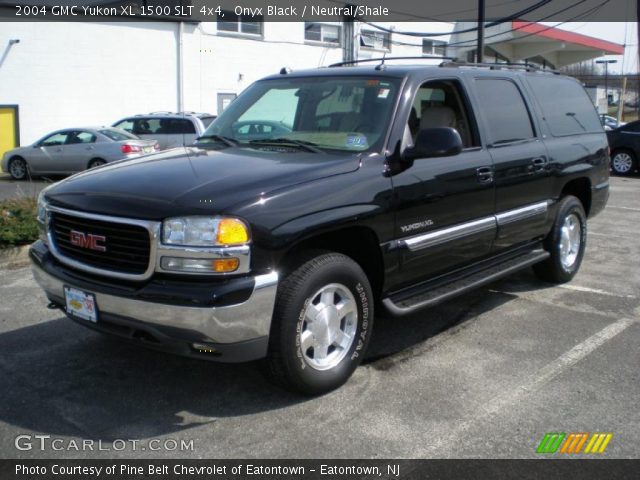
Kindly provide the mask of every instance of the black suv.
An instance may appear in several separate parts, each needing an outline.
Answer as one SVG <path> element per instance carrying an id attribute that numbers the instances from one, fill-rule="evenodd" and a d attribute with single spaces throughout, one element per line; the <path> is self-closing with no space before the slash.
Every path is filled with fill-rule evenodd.
<path id="1" fill-rule="evenodd" d="M 577 273 L 586 247 L 587 217 L 602 211 L 608 198 L 609 160 L 607 140 L 595 109 L 579 82 L 564 76 L 508 66 L 476 66 L 447 63 L 437 67 L 412 66 L 340 67 L 275 75 L 254 83 L 211 125 L 195 146 L 113 164 L 73 176 L 44 190 L 38 202 L 42 238 L 30 248 L 34 274 L 52 304 L 83 325 L 148 346 L 185 355 L 226 362 L 264 358 L 275 381 L 310 395 L 325 392 L 345 382 L 365 355 L 373 327 L 375 309 L 382 308 L 397 316 L 409 314 L 531 265 L 546 282 L 567 282 Z M 286 134 L 277 129 L 244 139 L 234 137 L 238 121 L 289 126 Z"/>

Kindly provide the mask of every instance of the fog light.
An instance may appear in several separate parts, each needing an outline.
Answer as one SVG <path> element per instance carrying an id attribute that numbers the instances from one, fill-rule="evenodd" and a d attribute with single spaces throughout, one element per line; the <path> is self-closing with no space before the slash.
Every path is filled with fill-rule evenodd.
<path id="1" fill-rule="evenodd" d="M 196 350 L 201 353 L 217 353 L 216 349 L 210 345 L 197 343 L 193 343 L 192 346 L 193 349 Z"/>
<path id="2" fill-rule="evenodd" d="M 161 262 L 162 269 L 170 271 L 194 272 L 205 273 L 209 272 L 214 273 L 228 273 L 237 270 L 239 266 L 239 259 L 234 257 L 219 259 L 199 259 L 176 257 L 162 257 Z"/>

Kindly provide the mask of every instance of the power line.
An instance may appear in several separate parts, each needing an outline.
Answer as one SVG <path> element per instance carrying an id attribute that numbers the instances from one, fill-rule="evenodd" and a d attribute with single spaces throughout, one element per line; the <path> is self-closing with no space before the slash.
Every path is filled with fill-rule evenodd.
<path id="1" fill-rule="evenodd" d="M 379 30 L 389 33 L 393 33 L 407 36 L 418 37 L 433 37 L 478 31 L 478 26 L 452 32 L 406 32 L 390 29 L 386 27 L 363 20 L 359 20 Z M 484 27 L 492 27 L 519 18 L 532 12 L 551 2 L 551 0 L 542 0 L 533 5 L 510 15 L 491 22 L 486 23 Z"/>

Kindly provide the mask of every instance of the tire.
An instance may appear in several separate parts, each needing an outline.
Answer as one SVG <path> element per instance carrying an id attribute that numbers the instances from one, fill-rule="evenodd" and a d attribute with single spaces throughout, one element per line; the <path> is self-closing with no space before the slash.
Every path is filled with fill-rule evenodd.
<path id="1" fill-rule="evenodd" d="M 629 175 L 635 171 L 637 167 L 637 161 L 635 156 L 633 152 L 625 149 L 617 150 L 612 154 L 611 162 L 611 166 L 612 170 L 615 174 L 624 176 Z"/>
<path id="2" fill-rule="evenodd" d="M 25 160 L 20 157 L 14 157 L 9 161 L 8 166 L 8 170 L 11 176 L 15 180 L 22 180 L 26 179 L 29 175 L 29 171 L 28 166 Z"/>
<path id="3" fill-rule="evenodd" d="M 336 389 L 347 381 L 363 358 L 370 340 L 374 317 L 374 300 L 370 284 L 365 274 L 358 264 L 345 255 L 330 252 L 316 251 L 303 258 L 279 286 L 272 323 L 267 360 L 268 373 L 274 382 L 290 390 L 307 395 L 318 395 Z M 348 309 L 340 312 L 335 306 Z"/>
<path id="4" fill-rule="evenodd" d="M 534 271 L 539 278 L 545 281 L 553 283 L 564 283 L 569 281 L 575 276 L 579 269 L 585 252 L 587 235 L 587 224 L 586 215 L 581 202 L 575 196 L 564 196 L 559 203 L 556 217 L 553 227 L 544 242 L 545 249 L 550 253 L 550 257 L 544 261 L 533 266 Z"/>
<path id="5" fill-rule="evenodd" d="M 88 167 L 88 169 L 90 169 L 98 167 L 103 165 L 107 163 L 104 160 L 100 159 L 93 159 L 89 162 Z"/>

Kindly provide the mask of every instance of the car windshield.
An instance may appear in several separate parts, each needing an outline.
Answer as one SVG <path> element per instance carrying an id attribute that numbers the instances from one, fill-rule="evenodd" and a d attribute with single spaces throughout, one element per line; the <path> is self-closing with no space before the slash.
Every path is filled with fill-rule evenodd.
<path id="1" fill-rule="evenodd" d="M 115 129 L 103 129 L 98 132 L 114 141 L 121 141 L 134 139 L 138 139 L 138 137 L 123 130 Z"/>
<path id="2" fill-rule="evenodd" d="M 254 84 L 229 105 L 227 109 L 210 125 L 199 140 L 199 144 L 227 142 L 250 145 L 255 148 L 263 148 L 271 143 L 281 146 L 313 151 L 321 149 L 359 152 L 379 149 L 383 143 L 391 118 L 401 80 L 396 78 L 364 76 L 341 76 L 321 77 L 294 77 L 260 81 Z"/>

